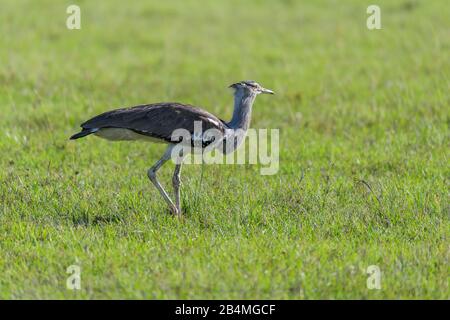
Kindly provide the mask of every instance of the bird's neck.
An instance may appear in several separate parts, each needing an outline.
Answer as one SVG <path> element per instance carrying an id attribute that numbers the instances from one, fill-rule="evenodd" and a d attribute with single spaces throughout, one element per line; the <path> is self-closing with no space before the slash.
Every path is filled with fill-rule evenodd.
<path id="1" fill-rule="evenodd" d="M 249 128 L 250 125 L 252 106 L 255 99 L 256 95 L 250 92 L 236 91 L 234 98 L 234 110 L 233 115 L 231 121 L 227 124 L 230 128 L 235 129 L 241 129 L 245 131 Z"/>

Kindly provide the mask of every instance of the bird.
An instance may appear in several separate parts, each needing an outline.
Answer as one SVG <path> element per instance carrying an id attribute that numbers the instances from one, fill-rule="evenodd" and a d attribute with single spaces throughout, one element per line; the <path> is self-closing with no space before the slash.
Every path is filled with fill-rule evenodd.
<path id="1" fill-rule="evenodd" d="M 81 124 L 81 131 L 71 136 L 71 140 L 82 138 L 92 134 L 98 137 L 112 141 L 125 141 L 142 140 L 159 143 L 164 143 L 168 145 L 161 158 L 147 171 L 147 175 L 167 204 L 171 212 L 178 217 L 182 215 L 180 199 L 181 173 L 182 162 L 188 152 L 205 151 L 208 146 L 217 149 L 221 152 L 227 154 L 236 150 L 244 139 L 250 125 L 253 102 L 258 94 L 275 94 L 272 90 L 266 89 L 253 80 L 245 80 L 229 85 L 234 91 L 234 108 L 232 117 L 230 121 L 224 121 L 206 110 L 192 105 L 175 102 L 168 102 L 148 104 L 125 108 L 120 108 L 105 112 L 90 119 Z M 175 201 L 172 200 L 157 178 L 157 172 L 172 156 L 175 150 L 178 157 L 172 179 Z M 201 125 L 202 132 L 215 131 L 215 135 L 195 135 L 195 129 L 196 123 Z M 173 132 L 180 129 L 190 134 L 188 138 L 174 138 Z M 195 149 L 186 149 L 193 146 Z"/>

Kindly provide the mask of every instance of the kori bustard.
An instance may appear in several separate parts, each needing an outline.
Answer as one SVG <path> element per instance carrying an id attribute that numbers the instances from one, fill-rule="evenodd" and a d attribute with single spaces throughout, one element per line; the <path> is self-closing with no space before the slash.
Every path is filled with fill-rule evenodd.
<path id="1" fill-rule="evenodd" d="M 229 86 L 234 89 L 234 109 L 232 119 L 228 122 L 222 120 L 210 113 L 200 108 L 185 104 L 172 102 L 150 104 L 118 109 L 103 113 L 81 124 L 82 131 L 74 135 L 69 139 L 77 139 L 92 134 L 105 139 L 114 141 L 127 140 L 143 140 L 166 143 L 168 146 L 163 155 L 148 171 L 148 177 L 158 190 L 168 205 L 172 213 L 178 216 L 181 215 L 180 190 L 181 179 L 180 181 L 182 158 L 186 155 L 184 149 L 177 150 L 178 161 L 176 163 L 172 181 L 175 195 L 175 204 L 158 180 L 156 174 L 163 164 L 172 158 L 174 147 L 181 144 L 191 146 L 202 151 L 212 143 L 216 144 L 221 152 L 229 153 L 235 150 L 243 139 L 250 124 L 252 107 L 254 100 L 258 94 L 274 94 L 272 90 L 266 89 L 254 81 L 242 81 Z M 174 139 L 173 133 L 180 128 L 190 133 L 190 142 L 185 139 Z M 195 135 L 195 129 L 200 123 L 203 133 L 213 129 L 217 134 L 212 136 L 203 134 L 199 137 Z"/>

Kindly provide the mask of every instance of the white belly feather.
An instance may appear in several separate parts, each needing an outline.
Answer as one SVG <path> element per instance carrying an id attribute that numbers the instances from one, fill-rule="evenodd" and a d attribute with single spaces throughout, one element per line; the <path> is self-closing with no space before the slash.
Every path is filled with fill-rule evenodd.
<path id="1" fill-rule="evenodd" d="M 157 143 L 167 143 L 164 140 L 144 135 L 139 134 L 131 130 L 122 128 L 101 128 L 94 134 L 97 136 L 104 139 L 115 141 L 123 141 L 142 140 Z"/>

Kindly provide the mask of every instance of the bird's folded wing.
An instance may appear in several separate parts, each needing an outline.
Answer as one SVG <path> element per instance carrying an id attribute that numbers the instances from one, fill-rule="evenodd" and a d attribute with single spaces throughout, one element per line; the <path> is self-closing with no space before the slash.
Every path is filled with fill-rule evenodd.
<path id="1" fill-rule="evenodd" d="M 223 133 L 225 129 L 223 121 L 206 111 L 193 106 L 177 103 L 158 103 L 114 110 L 101 114 L 87 121 L 80 126 L 84 129 L 105 128 L 122 128 L 129 129 L 141 134 L 169 141 L 171 141 L 172 133 L 177 129 L 186 129 L 190 134 L 194 134 L 195 122 L 198 121 L 197 128 L 201 122 L 201 130 L 204 132 L 209 129 L 216 129 Z"/>

